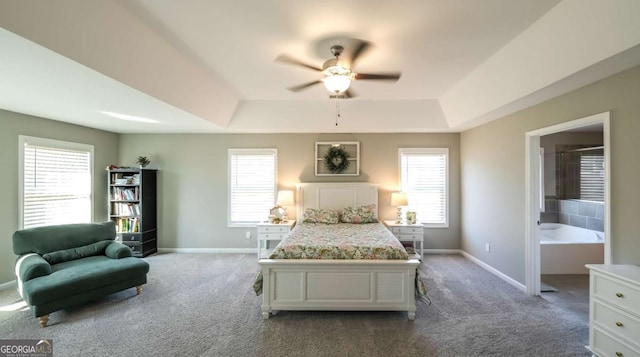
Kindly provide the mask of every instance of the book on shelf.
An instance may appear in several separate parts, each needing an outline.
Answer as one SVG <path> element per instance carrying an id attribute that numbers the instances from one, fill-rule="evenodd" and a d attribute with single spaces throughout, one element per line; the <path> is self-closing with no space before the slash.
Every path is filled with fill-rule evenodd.
<path id="1" fill-rule="evenodd" d="M 119 218 L 117 222 L 117 232 L 120 233 L 138 233 L 139 231 L 139 221 L 138 217 L 133 217 L 131 218 Z"/>
<path id="2" fill-rule="evenodd" d="M 112 203 L 113 207 L 112 214 L 119 216 L 141 215 L 140 205 L 137 203 L 122 203 L 114 202 L 116 203 Z"/>
<path id="3" fill-rule="evenodd" d="M 113 187 L 112 190 L 111 200 L 128 200 L 130 201 L 139 200 L 139 192 L 138 187 L 127 188 L 119 187 Z"/>
<path id="4" fill-rule="evenodd" d="M 138 174 L 134 174 L 126 175 L 122 173 L 118 172 L 116 172 L 111 174 L 111 181 L 113 184 L 120 185 L 130 185 L 134 184 L 138 185 L 140 182 L 140 175 Z"/>

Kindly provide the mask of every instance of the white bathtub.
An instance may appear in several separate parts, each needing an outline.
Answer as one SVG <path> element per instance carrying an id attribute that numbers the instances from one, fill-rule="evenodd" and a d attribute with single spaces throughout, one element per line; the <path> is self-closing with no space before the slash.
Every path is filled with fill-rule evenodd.
<path id="1" fill-rule="evenodd" d="M 562 224 L 550 223 L 542 223 L 540 229 L 541 274 L 588 274 L 588 270 L 583 266 L 586 264 L 602 264 L 604 261 L 604 233 Z"/>
<path id="2" fill-rule="evenodd" d="M 544 223 L 540 225 L 540 240 L 541 244 L 564 244 L 587 243 L 604 243 L 604 233 L 573 226 L 555 223 Z"/>

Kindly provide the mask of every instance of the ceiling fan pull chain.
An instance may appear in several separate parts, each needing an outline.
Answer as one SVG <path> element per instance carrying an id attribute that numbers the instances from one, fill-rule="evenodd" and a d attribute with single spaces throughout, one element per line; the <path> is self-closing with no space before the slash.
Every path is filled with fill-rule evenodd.
<path id="1" fill-rule="evenodd" d="M 336 95 L 336 119 L 335 126 L 338 126 L 338 117 L 339 119 L 341 115 L 340 114 L 339 104 L 338 99 L 339 101 L 338 95 Z"/>

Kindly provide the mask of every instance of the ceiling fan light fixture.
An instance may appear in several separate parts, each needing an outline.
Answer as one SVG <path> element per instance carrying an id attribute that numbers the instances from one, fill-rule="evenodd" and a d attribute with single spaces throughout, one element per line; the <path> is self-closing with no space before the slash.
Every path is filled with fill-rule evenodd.
<path id="1" fill-rule="evenodd" d="M 351 81 L 349 75 L 337 74 L 333 74 L 333 75 L 325 77 L 323 80 L 326 89 L 332 93 L 337 94 L 341 93 L 345 91 L 349 88 Z"/>
<path id="2" fill-rule="evenodd" d="M 355 43 L 350 57 L 344 62 L 340 57 L 344 49 L 341 45 L 335 45 L 330 48 L 331 54 L 335 57 L 325 61 L 321 68 L 306 63 L 283 54 L 277 57 L 276 61 L 288 64 L 296 65 L 322 73 L 323 77 L 319 79 L 296 86 L 286 88 L 293 92 L 298 92 L 320 83 L 323 82 L 328 91 L 332 94 L 329 98 L 354 98 L 354 93 L 349 89 L 351 81 L 358 80 L 372 80 L 397 81 L 400 77 L 400 73 L 357 73 L 352 71 L 352 67 L 357 59 L 370 47 L 370 43 L 362 40 L 354 39 Z"/>
<path id="3" fill-rule="evenodd" d="M 338 59 L 331 59 L 326 61 L 323 65 L 323 67 L 322 71 L 325 76 L 328 76 L 336 74 L 344 75 L 348 75 L 352 72 L 349 68 L 344 66 L 340 63 L 339 63 Z"/>

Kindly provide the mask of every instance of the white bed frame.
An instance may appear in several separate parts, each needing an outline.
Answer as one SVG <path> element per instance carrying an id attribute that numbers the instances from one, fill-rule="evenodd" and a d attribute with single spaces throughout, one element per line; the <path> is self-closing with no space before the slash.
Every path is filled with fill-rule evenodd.
<path id="1" fill-rule="evenodd" d="M 415 281 L 416 269 L 420 263 L 417 259 L 403 260 L 378 260 L 260 259 L 259 263 L 262 268 L 263 280 L 263 296 L 262 313 L 264 319 L 268 319 L 271 314 L 278 310 L 366 310 L 407 311 L 409 320 L 415 319 Z M 306 208 L 322 208 L 342 211 L 345 206 L 359 206 L 375 203 L 377 216 L 378 194 L 378 185 L 371 183 L 302 183 L 297 186 L 297 218 L 301 219 Z"/>

